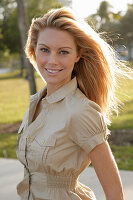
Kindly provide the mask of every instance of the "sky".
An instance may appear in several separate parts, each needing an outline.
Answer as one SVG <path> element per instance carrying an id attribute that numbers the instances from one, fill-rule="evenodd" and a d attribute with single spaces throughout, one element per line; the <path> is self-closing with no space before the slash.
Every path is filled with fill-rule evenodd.
<path id="1" fill-rule="evenodd" d="M 103 0 L 72 0 L 72 7 L 76 12 L 79 15 L 84 18 L 85 17 L 86 17 L 92 14 L 96 13 L 97 10 L 100 4 Z M 106 0 L 113 6 L 112 11 L 115 12 L 121 11 L 125 12 L 127 8 L 127 4 L 133 4 L 133 0 Z"/>

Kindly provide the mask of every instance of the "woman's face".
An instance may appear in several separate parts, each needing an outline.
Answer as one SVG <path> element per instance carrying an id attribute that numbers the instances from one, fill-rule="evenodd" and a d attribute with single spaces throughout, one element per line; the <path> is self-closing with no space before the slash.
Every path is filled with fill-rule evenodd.
<path id="1" fill-rule="evenodd" d="M 72 70 L 73 70 L 75 62 L 77 62 L 78 61 L 80 57 L 78 55 L 76 45 L 73 37 L 69 32 L 60 30 L 53 28 L 46 28 L 39 33 L 37 44 L 35 51 L 36 60 L 38 68 L 42 76 L 45 80 L 49 86 L 56 87 L 60 87 L 70 81 L 71 79 Z"/>

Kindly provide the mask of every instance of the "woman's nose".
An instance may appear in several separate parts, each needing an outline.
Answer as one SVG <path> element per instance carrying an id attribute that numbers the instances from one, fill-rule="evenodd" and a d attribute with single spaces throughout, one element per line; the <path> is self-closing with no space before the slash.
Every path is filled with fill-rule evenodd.
<path id="1" fill-rule="evenodd" d="M 49 55 L 48 64 L 53 65 L 57 65 L 58 63 L 57 55 L 54 53 L 52 53 Z"/>

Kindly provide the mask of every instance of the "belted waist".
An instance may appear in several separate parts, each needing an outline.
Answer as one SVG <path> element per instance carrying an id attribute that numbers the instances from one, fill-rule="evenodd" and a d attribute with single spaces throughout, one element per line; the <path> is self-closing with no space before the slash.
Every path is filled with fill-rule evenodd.
<path id="1" fill-rule="evenodd" d="M 30 181 L 31 185 L 33 184 L 34 186 L 39 184 L 41 187 L 45 186 L 43 187 L 54 188 L 63 188 L 67 189 L 72 190 L 74 189 L 77 183 L 77 178 L 73 176 L 67 176 L 53 175 L 44 173 L 32 172 L 34 173 L 30 173 Z"/>
<path id="2" fill-rule="evenodd" d="M 57 188 L 61 189 L 62 188 L 70 190 L 73 190 L 76 186 L 78 181 L 78 177 L 72 176 L 65 176 L 46 174 L 48 173 L 30 172 L 25 167 L 25 176 L 22 182 L 20 182 L 17 186 L 17 191 L 19 195 L 20 195 L 22 200 L 27 200 L 29 199 L 30 189 L 32 189 L 32 191 L 36 191 L 37 190 L 42 192 L 44 189 L 49 188 Z M 44 197 L 44 194 L 43 195 Z"/>

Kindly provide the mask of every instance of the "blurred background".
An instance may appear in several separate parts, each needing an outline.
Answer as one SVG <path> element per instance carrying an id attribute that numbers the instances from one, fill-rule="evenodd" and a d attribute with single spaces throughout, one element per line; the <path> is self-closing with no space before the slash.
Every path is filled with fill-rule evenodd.
<path id="1" fill-rule="evenodd" d="M 58 8 L 64 6 L 68 6 L 74 9 L 77 14 L 84 19 L 98 32 L 102 32 L 106 33 L 106 39 L 116 51 L 118 58 L 128 62 L 129 67 L 133 68 L 133 0 L 109 0 L 107 1 L 95 0 L 90 1 L 88 0 L 16 0 L 0 0 L 0 157 L 5 158 L 16 158 L 16 153 L 15 153 L 17 137 L 17 131 L 23 118 L 24 113 L 28 105 L 29 95 L 33 94 L 42 88 L 45 84 L 40 78 L 26 58 L 24 52 L 24 47 L 26 42 L 28 29 L 33 17 L 38 17 L 42 15 L 52 8 Z M 133 80 L 123 80 L 119 80 L 119 86 L 116 92 L 119 99 L 124 103 L 120 105 L 120 109 L 118 117 L 114 112 L 112 118 L 112 124 L 109 128 L 111 131 L 110 144 L 118 165 L 119 169 L 129 170 L 133 170 Z"/>

